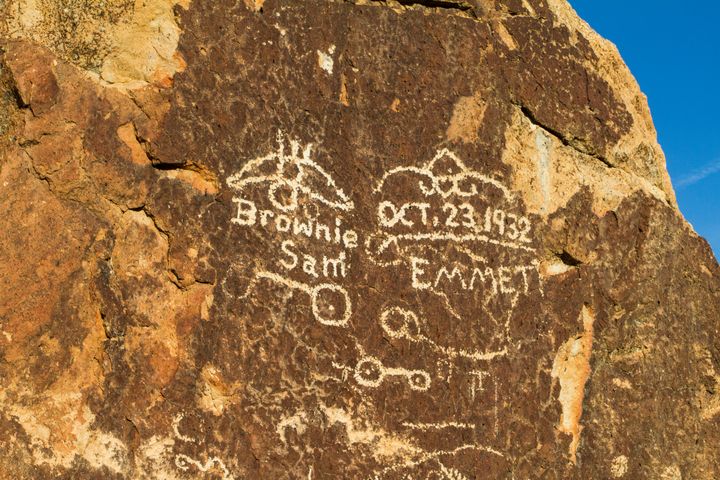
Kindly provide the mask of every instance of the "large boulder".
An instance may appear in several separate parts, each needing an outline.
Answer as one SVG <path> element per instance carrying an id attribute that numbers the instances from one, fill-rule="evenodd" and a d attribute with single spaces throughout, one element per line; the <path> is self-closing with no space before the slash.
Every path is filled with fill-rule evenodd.
<path id="1" fill-rule="evenodd" d="M 458 1 L 182 0 L 10 0 L 2 2 L 0 94 L 0 477 L 20 479 L 580 479 L 714 479 L 720 477 L 720 269 L 707 243 L 695 234 L 678 210 L 645 98 L 614 47 L 591 30 L 563 0 Z"/>

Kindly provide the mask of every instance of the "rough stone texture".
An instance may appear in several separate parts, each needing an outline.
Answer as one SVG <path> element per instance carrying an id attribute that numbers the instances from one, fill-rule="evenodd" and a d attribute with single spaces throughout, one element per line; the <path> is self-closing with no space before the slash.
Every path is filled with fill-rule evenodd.
<path id="1" fill-rule="evenodd" d="M 645 100 L 614 47 L 594 34 L 563 0 L 365 1 L 104 1 L 10 0 L 2 3 L 0 83 L 0 257 L 0 477 L 18 479 L 508 479 L 714 479 L 720 477 L 720 269 L 707 244 L 681 219 Z"/>

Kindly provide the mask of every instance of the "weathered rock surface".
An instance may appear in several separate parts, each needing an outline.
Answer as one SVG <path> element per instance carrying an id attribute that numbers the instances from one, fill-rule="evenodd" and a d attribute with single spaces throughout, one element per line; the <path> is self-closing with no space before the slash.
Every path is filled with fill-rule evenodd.
<path id="1" fill-rule="evenodd" d="M 720 477 L 720 269 L 707 244 L 681 219 L 645 100 L 614 47 L 594 34 L 563 0 L 341 1 L 10 0 L 3 3 L 0 84 L 0 382 L 0 477 L 18 479 L 566 479 L 714 479 Z"/>

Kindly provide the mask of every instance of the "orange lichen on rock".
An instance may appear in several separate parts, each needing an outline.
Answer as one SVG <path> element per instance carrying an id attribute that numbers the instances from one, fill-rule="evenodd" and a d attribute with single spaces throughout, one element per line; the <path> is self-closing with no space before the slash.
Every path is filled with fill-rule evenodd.
<path id="1" fill-rule="evenodd" d="M 558 351 L 553 364 L 552 377 L 558 379 L 560 386 L 560 392 L 558 398 L 562 408 L 562 412 L 558 428 L 560 432 L 572 435 L 572 440 L 569 449 L 572 463 L 576 463 L 576 455 L 583 426 L 579 423 L 582 415 L 585 387 L 591 373 L 590 360 L 593 342 L 594 322 L 594 314 L 591 308 L 584 305 L 580 316 L 583 323 L 583 332 L 565 342 Z"/>

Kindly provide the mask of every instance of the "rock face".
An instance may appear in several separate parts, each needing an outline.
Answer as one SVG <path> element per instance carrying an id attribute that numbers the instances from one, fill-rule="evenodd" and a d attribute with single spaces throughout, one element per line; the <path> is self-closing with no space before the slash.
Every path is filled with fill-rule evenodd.
<path id="1" fill-rule="evenodd" d="M 679 214 L 645 100 L 614 47 L 593 33 L 563 0 L 339 1 L 12 0 L 4 2 L 0 80 L 0 283 L 0 477 L 18 479 L 608 479 L 717 479 L 720 475 L 720 270 L 708 246 Z"/>

